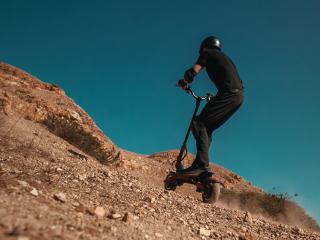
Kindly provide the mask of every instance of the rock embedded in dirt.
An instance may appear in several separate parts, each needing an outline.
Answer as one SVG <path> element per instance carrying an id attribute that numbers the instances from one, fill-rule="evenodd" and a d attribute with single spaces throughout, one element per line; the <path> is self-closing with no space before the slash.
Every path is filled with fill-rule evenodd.
<path id="1" fill-rule="evenodd" d="M 25 181 L 17 180 L 17 181 L 21 186 L 26 187 L 28 186 L 28 183 Z"/>
<path id="2" fill-rule="evenodd" d="M 26 236 L 19 236 L 18 235 L 17 240 L 30 240 L 30 238 Z"/>
<path id="3" fill-rule="evenodd" d="M 207 229 L 201 227 L 198 232 L 199 232 L 200 235 L 203 236 L 209 237 L 211 235 L 211 231 Z"/>
<path id="4" fill-rule="evenodd" d="M 76 201 L 72 202 L 72 205 L 75 207 L 79 207 L 80 205 L 80 203 Z"/>
<path id="5" fill-rule="evenodd" d="M 303 234 L 304 233 L 303 229 L 300 228 L 296 226 L 292 229 L 293 233 L 299 234 Z"/>
<path id="6" fill-rule="evenodd" d="M 246 236 L 244 235 L 240 235 L 238 238 L 238 240 L 247 240 Z"/>
<path id="7" fill-rule="evenodd" d="M 54 199 L 63 203 L 65 203 L 67 200 L 66 195 L 64 193 L 60 192 L 53 195 L 53 197 Z"/>
<path id="8" fill-rule="evenodd" d="M 252 223 L 253 222 L 252 217 L 250 213 L 250 212 L 247 211 L 245 214 L 244 221 L 250 223 Z"/>
<path id="9" fill-rule="evenodd" d="M 38 196 L 39 194 L 38 190 L 34 188 L 29 192 L 34 196 Z"/>
<path id="10" fill-rule="evenodd" d="M 131 222 L 135 220 L 137 220 L 137 216 L 132 215 L 130 212 L 126 212 L 123 217 L 122 220 L 124 222 L 130 223 Z"/>
<path id="11" fill-rule="evenodd" d="M 155 235 L 157 238 L 162 238 L 163 236 L 163 234 L 156 232 Z"/>
<path id="12" fill-rule="evenodd" d="M 87 179 L 87 175 L 85 174 L 81 175 L 78 176 L 80 177 L 78 177 L 80 181 L 85 181 Z"/>
<path id="13" fill-rule="evenodd" d="M 94 211 L 95 215 L 100 218 L 103 218 L 105 216 L 106 212 L 104 208 L 102 207 L 96 207 Z"/>
<path id="14" fill-rule="evenodd" d="M 78 206 L 80 207 L 76 207 L 76 210 L 81 213 L 81 212 L 84 213 L 84 212 L 90 215 L 94 216 L 95 214 L 95 209 L 94 209 L 90 207 L 86 207 L 82 205 Z"/>
<path id="15" fill-rule="evenodd" d="M 122 217 L 122 215 L 118 213 L 113 213 L 109 215 L 109 218 L 112 219 L 118 219 Z"/>

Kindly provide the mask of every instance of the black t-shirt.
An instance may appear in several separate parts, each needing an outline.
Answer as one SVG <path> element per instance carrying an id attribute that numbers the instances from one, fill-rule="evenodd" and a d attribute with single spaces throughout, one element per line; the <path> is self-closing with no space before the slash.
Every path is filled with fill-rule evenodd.
<path id="1" fill-rule="evenodd" d="M 206 68 L 209 78 L 213 81 L 219 91 L 227 91 L 233 89 L 243 89 L 242 82 L 238 73 L 235 65 L 232 61 L 228 56 L 218 49 L 212 49 L 206 51 L 200 55 L 196 63 Z"/>

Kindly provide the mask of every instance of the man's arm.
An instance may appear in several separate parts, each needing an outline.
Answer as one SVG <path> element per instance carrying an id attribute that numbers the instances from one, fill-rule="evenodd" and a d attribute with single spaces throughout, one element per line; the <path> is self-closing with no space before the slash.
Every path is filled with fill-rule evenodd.
<path id="1" fill-rule="evenodd" d="M 196 75 L 201 71 L 203 67 L 200 65 L 196 63 L 193 67 L 189 69 L 185 72 L 184 77 L 183 79 L 178 81 L 177 86 L 178 86 L 185 90 L 188 86 L 188 84 L 192 83 L 193 80 Z"/>
<path id="2" fill-rule="evenodd" d="M 198 74 L 203 68 L 201 65 L 197 64 L 196 63 L 193 67 L 194 71 Z"/>

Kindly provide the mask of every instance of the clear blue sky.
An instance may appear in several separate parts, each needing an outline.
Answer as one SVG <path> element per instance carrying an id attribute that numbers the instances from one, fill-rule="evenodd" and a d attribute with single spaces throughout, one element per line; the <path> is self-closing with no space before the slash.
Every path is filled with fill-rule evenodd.
<path id="1" fill-rule="evenodd" d="M 297 201 L 320 222 L 319 158 L 320 108 L 319 54 L 320 30 L 320 2 L 316 0 L 223 1 L 203 0 L 198 2 L 189 0 L 179 1 L 74 1 L 17 1 L 1 1 L 0 59 L 23 69 L 44 81 L 58 84 L 90 114 L 99 126 L 117 145 L 132 151 L 146 154 L 180 147 L 193 107 L 193 101 L 188 95 L 174 87 L 175 83 L 196 60 L 199 43 L 205 36 L 213 34 L 221 37 L 225 52 L 231 56 L 237 65 L 246 87 L 245 103 L 232 119 L 216 132 L 210 154 L 211 160 L 243 176 L 248 180 L 268 191 L 275 187 L 279 192 L 298 193 Z M 202 94 L 216 91 L 204 72 L 193 83 L 194 90 Z M 190 149 L 193 153 L 195 149 L 190 141 Z"/>

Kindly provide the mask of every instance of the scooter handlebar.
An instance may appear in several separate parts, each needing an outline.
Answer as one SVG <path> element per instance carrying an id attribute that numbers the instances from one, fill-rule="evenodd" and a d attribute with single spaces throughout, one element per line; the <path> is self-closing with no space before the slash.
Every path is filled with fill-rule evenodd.
<path id="1" fill-rule="evenodd" d="M 213 98 L 214 96 L 212 94 L 208 93 L 207 92 L 206 96 L 199 96 L 194 93 L 190 86 L 186 88 L 185 91 L 189 94 L 193 96 L 196 100 L 201 100 L 201 101 L 203 100 L 210 101 L 212 97 Z"/>

